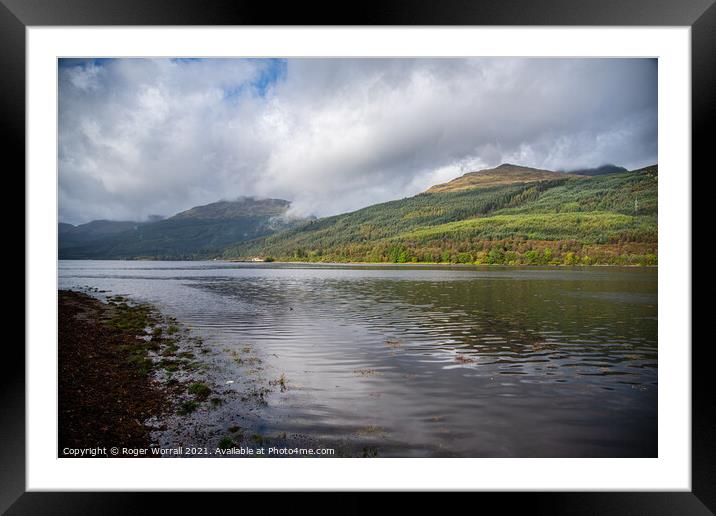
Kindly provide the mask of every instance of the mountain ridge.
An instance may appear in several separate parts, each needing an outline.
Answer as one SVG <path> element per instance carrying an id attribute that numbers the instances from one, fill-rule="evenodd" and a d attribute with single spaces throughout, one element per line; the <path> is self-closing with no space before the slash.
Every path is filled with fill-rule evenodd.
<path id="1" fill-rule="evenodd" d="M 550 179 L 520 182 L 457 189 L 453 191 L 427 191 L 412 197 L 370 206 L 353 212 L 315 220 L 275 234 L 229 247 L 223 255 L 228 259 L 262 257 L 281 261 L 431 263 L 471 263 L 547 265 L 566 264 L 654 265 L 657 261 L 658 240 L 657 221 L 658 165 L 632 171 L 588 177 L 559 173 L 549 174 Z"/>
<path id="2" fill-rule="evenodd" d="M 521 264 L 655 264 L 658 245 L 656 228 L 658 165 L 623 173 L 612 170 L 594 175 L 567 174 L 506 163 L 494 168 L 468 173 L 412 197 L 382 203 L 330 217 L 300 219 L 289 217 L 290 200 L 243 197 L 192 207 L 165 219 L 143 222 L 97 220 L 78 226 L 58 223 L 59 251 L 60 259 L 200 259 L 221 257 L 232 260 L 254 259 L 258 257 L 288 261 L 494 263 Z"/>
<path id="3" fill-rule="evenodd" d="M 291 226 L 303 220 L 286 216 L 291 203 L 282 199 L 260 199 L 252 197 L 240 197 L 232 201 L 220 201 L 190 208 L 165 219 L 145 222 L 111 221 L 92 221 L 75 227 L 61 222 L 58 226 L 58 251 L 61 259 L 106 259 L 110 258 L 121 259 L 154 258 L 175 259 L 193 259 L 222 253 L 226 246 L 245 240 L 257 238 Z"/>
<path id="4" fill-rule="evenodd" d="M 276 216 L 284 214 L 291 205 L 290 201 L 281 199 L 246 197 L 242 196 L 234 200 L 221 200 L 206 204 L 193 207 L 178 213 L 164 220 L 175 220 L 191 218 L 204 219 L 226 219 L 239 218 L 247 216 L 258 216 L 265 215 Z"/>
<path id="5" fill-rule="evenodd" d="M 620 173 L 629 172 L 626 168 L 612 164 L 606 164 L 598 167 L 577 169 L 569 171 L 570 174 L 574 174 L 584 176 L 596 176 L 609 174 L 616 173 Z"/>

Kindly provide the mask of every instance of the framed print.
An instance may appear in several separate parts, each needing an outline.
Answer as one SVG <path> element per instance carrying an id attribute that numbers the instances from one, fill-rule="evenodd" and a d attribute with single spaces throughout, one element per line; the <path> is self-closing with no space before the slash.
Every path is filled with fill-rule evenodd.
<path id="1" fill-rule="evenodd" d="M 715 7 L 708 1 L 651 3 L 635 0 L 615 6 L 544 1 L 518 4 L 381 3 L 346 18 L 317 6 L 272 13 L 255 4 L 55 2 L 2 0 L 3 109 L 8 151 L 26 172 L 25 349 L 11 348 L 12 363 L 25 363 L 6 376 L 1 506 L 11 514 L 136 510 L 144 498 L 110 491 L 414 491 L 525 492 L 520 500 L 539 512 L 710 514 L 714 507 L 713 405 L 705 385 L 707 360 L 692 333 L 692 168 L 706 168 L 706 127 L 713 112 Z"/>

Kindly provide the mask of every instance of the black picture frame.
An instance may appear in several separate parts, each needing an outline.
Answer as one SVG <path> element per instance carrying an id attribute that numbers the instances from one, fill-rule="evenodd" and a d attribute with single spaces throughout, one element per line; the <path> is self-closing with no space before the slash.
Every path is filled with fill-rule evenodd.
<path id="1" fill-rule="evenodd" d="M 277 4 L 243 0 L 121 0 L 0 0 L 0 105 L 3 157 L 18 170 L 25 169 L 25 30 L 27 26 L 88 25 L 462 25 L 691 26 L 692 47 L 692 168 L 707 169 L 709 141 L 706 128 L 714 120 L 716 83 L 716 0 L 535 0 L 518 2 L 505 0 L 416 0 L 362 1 L 360 5 L 322 2 Z M 692 344 L 692 492 L 542 493 L 479 493 L 477 497 L 508 509 L 518 505 L 538 514 L 669 514 L 688 515 L 711 514 L 716 511 L 716 419 L 706 355 L 710 341 Z M 159 497 L 165 513 L 177 508 L 191 509 L 196 500 L 189 500 L 186 494 L 92 493 L 49 493 L 25 492 L 25 354 L 19 340 L 5 343 L 4 373 L 0 378 L 0 409 L 3 414 L 0 429 L 0 510 L 13 514 L 124 514 L 150 508 L 147 497 Z M 329 510 L 339 502 L 340 513 L 365 511 L 373 504 L 352 494 L 326 504 Z M 250 500 L 243 494 L 242 504 L 263 503 L 262 499 Z M 274 496 L 271 502 L 271 511 L 280 509 Z"/>

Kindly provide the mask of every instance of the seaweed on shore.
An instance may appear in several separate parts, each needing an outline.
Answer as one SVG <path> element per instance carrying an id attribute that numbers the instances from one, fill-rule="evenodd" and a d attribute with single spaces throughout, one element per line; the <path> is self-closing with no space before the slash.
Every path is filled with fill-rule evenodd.
<path id="1" fill-rule="evenodd" d="M 211 388 L 197 379 L 196 371 L 201 368 L 186 345 L 189 341 L 179 334 L 180 328 L 172 318 L 164 318 L 151 305 L 133 302 L 122 296 L 110 296 L 105 303 L 87 294 L 74 291 L 58 291 L 59 320 L 59 449 L 97 447 L 148 448 L 152 445 L 150 421 L 158 421 L 168 413 L 191 414 L 213 393 Z M 191 339 L 192 349 L 201 349 L 204 343 L 199 339 Z M 221 399 L 216 394 L 211 403 Z"/>
<path id="2" fill-rule="evenodd" d="M 111 447 L 150 447 L 150 428 L 143 423 L 146 419 L 163 413 L 170 407 L 168 392 L 152 380 L 153 361 L 147 355 L 159 344 L 149 340 L 137 339 L 151 321 L 151 312 L 148 306 L 129 307 L 123 300 L 115 300 L 115 305 L 106 304 L 86 294 L 69 291 L 58 291 L 59 320 L 58 335 L 59 452 L 64 448 Z"/>

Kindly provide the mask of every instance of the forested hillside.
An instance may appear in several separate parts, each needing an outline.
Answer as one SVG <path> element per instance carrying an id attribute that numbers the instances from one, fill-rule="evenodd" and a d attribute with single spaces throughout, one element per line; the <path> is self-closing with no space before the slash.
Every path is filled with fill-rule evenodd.
<path id="1" fill-rule="evenodd" d="M 497 184 L 464 186 L 475 181 L 475 173 L 467 180 L 451 182 L 456 189 L 441 187 L 413 197 L 371 206 L 351 213 L 315 220 L 269 236 L 229 247 L 224 254 L 225 258 L 240 259 L 257 256 L 269 259 L 313 261 L 485 263 L 494 264 L 630 264 L 649 265 L 657 263 L 657 196 L 658 170 L 656 166 L 628 172 L 583 177 L 540 171 L 533 177 L 524 177 L 525 168 L 510 165 L 513 176 L 507 169 Z"/>

